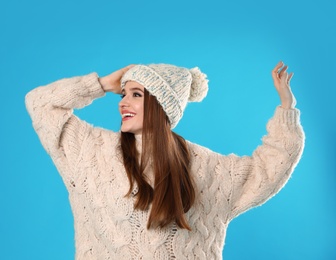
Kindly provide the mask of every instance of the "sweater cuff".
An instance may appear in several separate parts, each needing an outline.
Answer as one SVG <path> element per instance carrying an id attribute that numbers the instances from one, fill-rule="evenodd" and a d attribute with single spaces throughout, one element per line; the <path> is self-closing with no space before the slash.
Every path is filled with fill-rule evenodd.
<path id="1" fill-rule="evenodd" d="M 274 118 L 275 119 L 281 124 L 285 124 L 295 126 L 299 124 L 300 124 L 300 112 L 299 110 L 295 108 L 291 109 L 285 109 L 279 106 L 278 106 L 275 111 Z"/>
<path id="2" fill-rule="evenodd" d="M 105 93 L 101 86 L 99 82 L 97 73 L 92 73 L 83 76 L 79 76 L 67 79 L 61 80 L 59 82 L 63 87 L 58 89 L 60 95 L 55 95 L 55 105 L 62 107 L 79 109 L 84 107 L 88 105 L 95 99 L 101 97 L 105 95 Z"/>
<path id="3" fill-rule="evenodd" d="M 93 98 L 94 99 L 101 97 L 105 95 L 105 92 L 102 87 L 99 81 L 99 77 L 98 77 L 97 73 L 94 72 L 82 77 L 82 79 L 87 87 L 81 89 L 86 90 L 88 91 L 87 96 L 89 96 Z"/>

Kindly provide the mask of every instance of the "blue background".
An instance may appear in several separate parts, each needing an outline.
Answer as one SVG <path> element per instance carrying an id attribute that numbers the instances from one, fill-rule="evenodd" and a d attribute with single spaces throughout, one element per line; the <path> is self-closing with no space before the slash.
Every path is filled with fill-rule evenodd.
<path id="1" fill-rule="evenodd" d="M 187 139 L 224 154 L 233 152 L 239 155 L 250 155 L 265 133 L 265 125 L 279 103 L 279 99 L 273 87 L 270 71 L 279 60 L 284 60 L 295 73 L 292 83 L 292 89 L 298 101 L 297 107 L 302 111 L 302 121 L 306 134 L 306 146 L 302 159 L 287 186 L 275 197 L 263 206 L 249 211 L 233 221 L 228 230 L 224 254 L 226 260 L 243 259 L 336 259 L 336 152 L 335 132 L 336 10 L 332 0 L 280 1 L 255 0 L 219 1 L 184 1 L 180 0 L 156 1 L 59 0 L 55 1 L 39 0 L 1 1 L 0 15 L 1 37 L 0 45 L 1 119 L 0 243 L 2 259 L 74 259 L 73 221 L 66 190 L 51 160 L 42 147 L 34 131 L 24 105 L 24 96 L 29 90 L 61 78 L 84 74 L 95 71 L 101 76 L 131 63 L 169 63 L 187 67 L 199 66 L 210 78 L 208 97 L 201 104 L 190 104 L 176 130 Z M 109 94 L 104 98 L 97 100 L 90 106 L 76 113 L 81 117 L 95 125 L 117 130 L 121 121 L 117 111 L 118 97 Z"/>

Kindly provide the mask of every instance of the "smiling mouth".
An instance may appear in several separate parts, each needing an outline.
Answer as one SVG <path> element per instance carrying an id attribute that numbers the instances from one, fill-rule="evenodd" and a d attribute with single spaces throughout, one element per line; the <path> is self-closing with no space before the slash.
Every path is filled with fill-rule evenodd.
<path id="1" fill-rule="evenodd" d="M 124 120 L 128 120 L 134 117 L 136 115 L 133 113 L 125 113 L 123 115 L 122 113 L 122 118 L 123 122 Z"/>

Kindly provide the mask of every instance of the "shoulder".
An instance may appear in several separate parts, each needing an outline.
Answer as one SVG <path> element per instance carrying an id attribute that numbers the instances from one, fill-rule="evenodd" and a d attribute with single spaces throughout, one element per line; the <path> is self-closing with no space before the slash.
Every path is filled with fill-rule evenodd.
<path id="1" fill-rule="evenodd" d="M 120 132 L 115 132 L 106 128 L 98 127 L 91 126 L 89 137 L 91 139 L 93 139 L 100 143 L 101 145 L 116 146 L 118 145 L 120 138 Z"/>
<path id="2" fill-rule="evenodd" d="M 102 150 L 107 148 L 112 149 L 117 147 L 119 142 L 120 137 L 120 133 L 104 128 L 92 125 L 84 120 L 79 119 L 77 116 L 72 116 L 68 122 L 62 134 L 62 139 L 66 141 L 71 144 L 76 144 L 80 147 L 76 148 L 82 150 L 84 149 L 97 150 Z"/>
<path id="3" fill-rule="evenodd" d="M 237 156 L 233 154 L 225 155 L 221 154 L 201 145 L 188 141 L 186 141 L 189 149 L 191 160 L 191 162 L 192 166 L 197 168 L 198 166 L 205 165 L 207 169 L 222 168 L 228 169 L 232 163 L 232 159 Z"/>
<path id="4" fill-rule="evenodd" d="M 206 147 L 200 145 L 186 140 L 187 146 L 188 146 L 192 162 L 196 160 L 206 162 L 212 161 L 214 160 L 218 160 L 219 154 Z"/>
<path id="5" fill-rule="evenodd" d="M 217 156 L 220 155 L 219 153 L 215 152 L 208 148 L 204 146 L 194 143 L 190 141 L 186 140 L 186 143 L 192 156 L 195 155 L 213 156 Z"/>

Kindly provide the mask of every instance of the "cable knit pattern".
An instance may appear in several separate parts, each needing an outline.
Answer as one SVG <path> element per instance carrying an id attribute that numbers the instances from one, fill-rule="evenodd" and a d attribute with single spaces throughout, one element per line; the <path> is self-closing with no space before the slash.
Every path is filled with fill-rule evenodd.
<path id="1" fill-rule="evenodd" d="M 273 118 L 269 122 L 267 127 L 268 135 L 263 138 L 263 144 L 257 148 L 251 157 L 239 157 L 235 155 L 224 156 L 192 143 L 188 142 L 191 155 L 191 171 L 196 184 L 197 195 L 195 205 L 185 214 L 193 231 L 181 230 L 174 223 L 163 229 L 146 229 L 149 211 L 134 210 L 134 196 L 137 190 L 135 186 L 131 197 L 124 197 L 129 188 L 129 182 L 124 169 L 119 144 L 119 133 L 94 127 L 76 117 L 71 111 L 75 108 L 81 108 L 89 104 L 96 98 L 103 96 L 104 92 L 99 83 L 97 74 L 93 73 L 85 76 L 60 80 L 47 86 L 34 89 L 26 97 L 26 105 L 33 122 L 34 127 L 45 149 L 51 156 L 61 175 L 68 190 L 74 217 L 76 249 L 76 259 L 119 259 L 221 259 L 227 227 L 232 219 L 250 208 L 261 204 L 278 192 L 288 180 L 302 153 L 304 141 L 304 136 L 300 123 L 298 110 L 285 110 L 278 107 Z"/>

